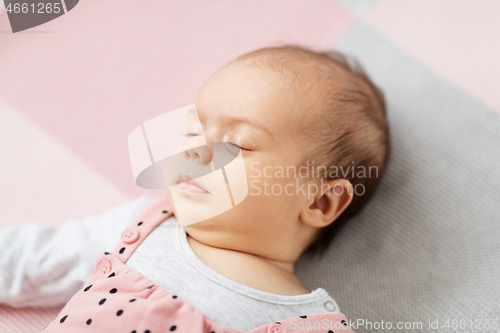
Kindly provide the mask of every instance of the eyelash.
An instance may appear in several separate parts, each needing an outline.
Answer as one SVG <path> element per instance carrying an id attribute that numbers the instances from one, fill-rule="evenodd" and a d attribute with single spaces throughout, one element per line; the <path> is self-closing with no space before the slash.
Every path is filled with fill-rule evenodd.
<path id="1" fill-rule="evenodd" d="M 244 148 L 233 143 L 229 142 L 227 142 L 241 149 L 242 150 L 247 151 L 251 151 L 251 150 Z"/>
<path id="2" fill-rule="evenodd" d="M 250 151 L 252 150 L 248 149 L 247 149 L 230 142 L 227 143 L 231 143 L 229 144 L 233 145 L 241 149 L 241 150 Z M 188 133 L 184 135 L 187 137 L 192 137 L 197 136 L 200 134 Z"/>

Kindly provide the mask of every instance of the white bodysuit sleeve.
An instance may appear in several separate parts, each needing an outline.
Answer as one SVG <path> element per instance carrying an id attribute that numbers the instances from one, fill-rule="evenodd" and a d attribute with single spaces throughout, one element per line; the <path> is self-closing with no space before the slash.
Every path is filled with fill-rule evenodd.
<path id="1" fill-rule="evenodd" d="M 35 224 L 16 225 L 0 228 L 0 303 L 15 307 L 36 307 L 57 306 L 66 304 L 73 295 L 80 290 L 90 277 L 94 263 L 98 256 L 105 251 L 112 252 L 122 233 L 139 213 L 157 198 L 146 194 L 140 197 L 109 209 L 102 214 L 79 219 L 68 219 L 57 229 L 50 226 Z"/>

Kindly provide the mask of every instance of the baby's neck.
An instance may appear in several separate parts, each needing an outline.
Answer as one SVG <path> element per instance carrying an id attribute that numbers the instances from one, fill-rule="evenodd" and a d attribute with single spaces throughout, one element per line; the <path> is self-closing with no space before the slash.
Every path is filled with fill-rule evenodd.
<path id="1" fill-rule="evenodd" d="M 308 294 L 310 291 L 305 288 L 294 273 L 294 262 L 280 262 L 251 254 L 232 250 L 213 247 L 202 243 L 193 238 L 187 233 L 187 239 L 190 246 L 193 251 L 202 262 L 218 273 L 234 281 L 255 289 L 275 294 L 292 296 L 297 295 Z"/>

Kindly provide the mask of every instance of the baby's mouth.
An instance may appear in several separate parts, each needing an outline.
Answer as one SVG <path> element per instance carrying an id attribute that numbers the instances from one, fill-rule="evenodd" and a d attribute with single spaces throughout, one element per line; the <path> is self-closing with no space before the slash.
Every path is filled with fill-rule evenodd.
<path id="1" fill-rule="evenodd" d="M 210 193 L 202 187 L 200 186 L 194 181 L 191 179 L 193 178 L 188 175 L 180 174 L 178 181 L 178 185 L 179 189 L 189 193 L 194 193 L 203 194 Z"/>

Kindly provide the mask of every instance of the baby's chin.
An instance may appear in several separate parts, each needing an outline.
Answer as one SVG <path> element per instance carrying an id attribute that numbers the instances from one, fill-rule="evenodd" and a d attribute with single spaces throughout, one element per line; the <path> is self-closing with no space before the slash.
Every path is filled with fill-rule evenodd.
<path id="1" fill-rule="evenodd" d="M 174 187 L 170 187 L 171 199 L 175 208 L 176 217 L 181 225 L 184 227 L 189 226 L 204 227 L 213 226 L 217 216 L 219 216 L 232 208 L 231 202 L 226 198 L 219 196 L 212 195 L 211 193 L 207 193 L 187 192 L 180 188 Z"/>

